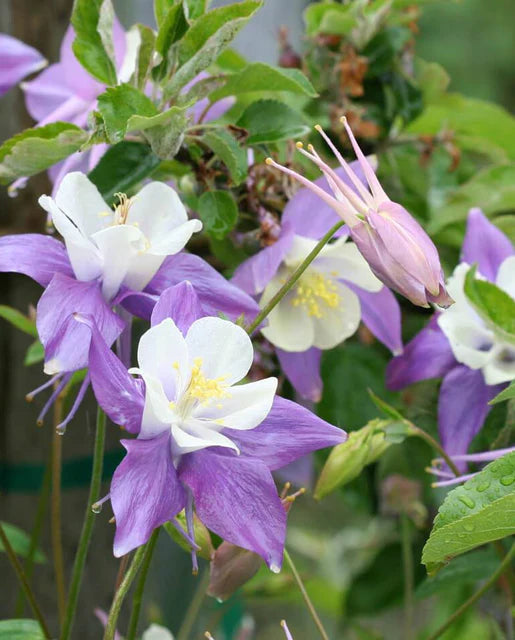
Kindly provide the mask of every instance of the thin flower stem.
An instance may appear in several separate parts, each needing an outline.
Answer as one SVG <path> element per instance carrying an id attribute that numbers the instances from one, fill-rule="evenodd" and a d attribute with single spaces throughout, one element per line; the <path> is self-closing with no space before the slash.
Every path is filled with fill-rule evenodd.
<path id="1" fill-rule="evenodd" d="M 158 528 L 153 533 L 147 546 L 141 570 L 133 597 L 133 604 L 126 638 L 129 640 L 135 640 L 145 583 L 150 566 L 153 554 L 157 541 L 160 529 Z"/>
<path id="2" fill-rule="evenodd" d="M 1 523 L 0 524 L 0 540 L 17 576 L 24 593 L 30 605 L 33 612 L 39 623 L 45 638 L 50 639 L 51 635 L 35 597 L 28 582 L 22 567 L 10 543 Z"/>
<path id="3" fill-rule="evenodd" d="M 321 637 L 325 640 L 329 640 L 329 637 L 313 605 L 310 599 L 305 587 L 289 553 L 285 548 L 284 550 L 284 557 L 288 563 L 298 587 L 302 595 L 312 618 L 319 631 Z"/>
<path id="4" fill-rule="evenodd" d="M 71 635 L 83 574 L 86 559 L 92 534 L 95 517 L 92 506 L 98 499 L 100 493 L 103 463 L 106 418 L 104 413 L 99 407 L 97 411 L 97 420 L 93 459 L 92 473 L 86 510 L 73 568 L 70 583 L 69 596 L 61 632 L 60 640 L 68 640 Z"/>
<path id="5" fill-rule="evenodd" d="M 110 610 L 105 630 L 104 640 L 113 640 L 115 635 L 117 622 L 123 602 L 135 578 L 144 559 L 147 547 L 149 543 L 149 542 L 139 547 L 136 551 L 130 566 L 124 577 L 118 590 L 116 592 Z"/>
<path id="6" fill-rule="evenodd" d="M 46 465 L 40 493 L 36 510 L 36 514 L 30 540 L 30 544 L 24 568 L 24 572 L 29 583 L 31 578 L 34 566 L 34 560 L 38 546 L 50 496 L 51 482 L 51 459 L 49 458 Z M 20 587 L 15 607 L 15 618 L 22 617 L 24 608 L 24 593 Z"/>
<path id="7" fill-rule="evenodd" d="M 458 469 L 455 464 L 442 447 L 435 439 L 422 429 L 412 424 L 413 434 L 425 440 L 430 446 L 436 450 L 447 464 L 456 477 L 462 475 Z"/>
<path id="8" fill-rule="evenodd" d="M 181 627 L 177 636 L 177 640 L 188 640 L 192 629 L 199 612 L 208 588 L 210 575 L 209 570 L 205 570 L 199 581 L 195 592 L 184 617 Z"/>
<path id="9" fill-rule="evenodd" d="M 62 539 L 61 520 L 61 482 L 62 460 L 62 436 L 57 433 L 56 428 L 62 421 L 62 411 L 64 399 L 64 394 L 59 394 L 55 400 L 53 420 L 52 449 L 52 481 L 51 504 L 51 535 L 58 608 L 59 625 L 63 624 L 66 606 L 66 596 Z"/>
<path id="10" fill-rule="evenodd" d="M 271 299 L 265 307 L 260 312 L 255 319 L 246 329 L 247 332 L 250 336 L 254 331 L 263 321 L 274 308 L 291 289 L 324 247 L 331 239 L 334 235 L 345 223 L 342 219 L 330 229 L 320 240 L 314 248 L 294 272 L 288 280 Z"/>
<path id="11" fill-rule="evenodd" d="M 120 585 L 123 580 L 127 567 L 131 558 L 131 553 L 127 553 L 121 558 L 116 578 L 114 592 L 118 591 Z"/>
<path id="12" fill-rule="evenodd" d="M 401 514 L 401 536 L 404 579 L 404 640 L 411 640 L 413 636 L 413 621 L 414 617 L 413 600 L 414 585 L 413 566 L 413 559 L 411 533 L 411 527 L 409 518 L 405 514 Z"/>
<path id="13" fill-rule="evenodd" d="M 512 559 L 515 554 L 515 541 L 497 569 L 478 591 L 474 594 L 454 612 L 442 626 L 440 626 L 438 630 L 427 639 L 430 640 L 435 640 L 441 637 L 444 632 L 471 606 L 482 597 L 484 593 L 488 591 L 510 566 Z"/>

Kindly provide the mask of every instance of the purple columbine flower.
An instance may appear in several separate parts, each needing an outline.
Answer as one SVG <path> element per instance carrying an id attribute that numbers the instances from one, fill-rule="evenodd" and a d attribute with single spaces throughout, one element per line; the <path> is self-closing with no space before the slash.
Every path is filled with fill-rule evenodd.
<path id="1" fill-rule="evenodd" d="M 138 435 L 136 439 L 121 441 L 128 453 L 113 475 L 110 497 L 116 520 L 114 554 L 118 557 L 145 543 L 155 528 L 168 521 L 185 507 L 190 537 L 193 538 L 193 504 L 199 518 L 211 530 L 226 540 L 261 555 L 273 571 L 281 568 L 286 526 L 286 514 L 270 473 L 308 452 L 343 442 L 347 435 L 294 403 L 275 396 L 276 378 L 270 378 L 247 384 L 238 384 L 247 374 L 253 358 L 252 342 L 242 328 L 226 320 L 205 316 L 201 303 L 191 284 L 184 282 L 165 291 L 154 308 L 150 329 L 142 336 L 138 350 L 138 368 L 128 371 L 107 345 L 91 317 L 77 316 L 77 320 L 91 329 L 90 374 L 97 401 L 115 423 Z"/>
<path id="2" fill-rule="evenodd" d="M 323 249 L 297 283 L 268 316 L 268 324 L 262 330 L 263 335 L 274 345 L 284 372 L 298 392 L 308 400 L 320 401 L 322 382 L 319 374 L 321 350 L 332 348 L 353 334 L 362 320 L 376 337 L 380 340 L 395 354 L 402 352 L 400 309 L 394 295 L 376 278 L 355 244 L 348 241 L 348 232 L 344 229 L 339 231 L 337 240 Z M 288 203 L 283 213 L 281 232 L 276 242 L 245 261 L 236 270 L 232 282 L 251 295 L 261 295 L 260 306 L 264 306 L 303 261 L 330 227 L 338 222 L 338 217 L 332 208 L 324 203 L 308 189 L 300 189 Z M 350 190 L 355 190 L 343 168 L 335 171 Z M 330 188 L 327 178 L 322 177 L 314 185 L 327 194 Z M 363 179 L 360 167 L 354 163 L 352 169 Z"/>
<path id="3" fill-rule="evenodd" d="M 436 247 L 416 220 L 401 206 L 388 198 L 367 159 L 362 152 L 345 118 L 342 119 L 368 186 L 364 184 L 355 171 L 346 161 L 319 125 L 315 127 L 321 134 L 335 155 L 347 180 L 343 180 L 340 173 L 325 163 L 310 144 L 305 151 L 301 143 L 296 144 L 300 152 L 318 166 L 326 177 L 332 191 L 332 196 L 314 182 L 268 158 L 267 163 L 292 176 L 308 188 L 333 209 L 348 225 L 351 237 L 377 277 L 390 288 L 402 294 L 414 304 L 427 307 L 432 302 L 444 308 L 453 303 L 445 288 L 444 278 Z"/>
<path id="4" fill-rule="evenodd" d="M 0 33 L 0 96 L 3 95 L 27 76 L 42 69 L 47 63 L 44 57 L 34 48 L 7 34 Z"/>
<path id="5" fill-rule="evenodd" d="M 494 282 L 514 298 L 515 266 L 515 250 L 509 239 L 483 215 L 479 209 L 471 209 L 468 217 L 466 233 L 462 250 L 462 259 L 449 282 L 449 291 L 456 301 L 454 306 L 433 316 L 427 326 L 406 345 L 403 354 L 393 359 L 387 368 L 387 383 L 392 390 L 399 390 L 417 381 L 433 378 L 443 378 L 439 396 L 438 417 L 440 438 L 447 453 L 454 455 L 466 454 L 469 444 L 482 427 L 490 409 L 488 402 L 503 389 L 507 382 L 515 378 L 515 346 L 507 343 L 488 327 L 470 305 L 463 292 L 464 273 L 476 262 L 478 266 L 478 276 Z M 462 469 L 465 463 L 461 460 L 459 465 Z"/>

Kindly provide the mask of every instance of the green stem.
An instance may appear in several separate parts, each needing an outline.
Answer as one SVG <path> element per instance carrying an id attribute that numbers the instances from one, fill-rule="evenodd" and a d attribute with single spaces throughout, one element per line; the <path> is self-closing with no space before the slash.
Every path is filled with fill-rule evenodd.
<path id="1" fill-rule="evenodd" d="M 515 543 L 513 543 L 510 549 L 497 569 L 478 591 L 474 594 L 454 612 L 444 624 L 433 634 L 427 640 L 435 640 L 441 637 L 444 632 L 471 606 L 484 595 L 483 594 L 490 589 L 508 568 L 510 567 L 511 561 L 515 554 Z"/>
<path id="2" fill-rule="evenodd" d="M 413 560 L 411 536 L 411 527 L 409 518 L 405 514 L 401 514 L 401 536 L 404 579 L 404 636 L 405 640 L 410 640 L 413 636 L 413 624 L 414 614 L 413 604 L 414 582 Z"/>
<path id="3" fill-rule="evenodd" d="M 51 504 L 51 535 L 57 598 L 59 625 L 63 624 L 66 606 L 66 594 L 64 572 L 63 547 L 62 542 L 61 513 L 61 483 L 62 461 L 62 436 L 57 433 L 56 428 L 60 423 L 62 419 L 62 410 L 64 399 L 64 395 L 60 394 L 57 398 L 54 405 L 54 413 L 52 443 L 52 481 Z"/>
<path id="4" fill-rule="evenodd" d="M 50 457 L 46 465 L 37 507 L 33 528 L 31 534 L 30 544 L 24 568 L 24 571 L 29 583 L 34 567 L 34 559 L 39 542 L 50 495 L 51 483 L 51 462 Z M 22 617 L 24 608 L 24 593 L 20 587 L 15 607 L 15 618 Z"/>
<path id="5" fill-rule="evenodd" d="M 149 542 L 139 547 L 136 551 L 130 566 L 123 579 L 118 590 L 116 592 L 110 610 L 105 630 L 104 640 L 113 640 L 115 635 L 117 622 L 123 602 L 135 578 L 144 559 L 147 547 L 149 543 Z"/>
<path id="6" fill-rule="evenodd" d="M 127 634 L 127 640 L 135 640 L 143 594 L 145 583 L 150 566 L 160 529 L 158 528 L 153 533 L 146 548 L 146 552 L 144 558 L 139 578 L 135 590 L 133 598 L 133 604 Z"/>
<path id="7" fill-rule="evenodd" d="M 92 506 L 99 498 L 102 474 L 105 436 L 106 417 L 102 410 L 98 407 L 97 416 L 97 421 L 93 460 L 92 474 L 90 484 L 90 488 L 86 510 L 71 577 L 68 601 L 61 633 L 60 640 L 69 640 L 72 630 L 85 563 L 92 534 L 95 517 Z"/>
<path id="8" fill-rule="evenodd" d="M 25 575 L 22 567 L 10 543 L 1 523 L 0 524 L 0 539 L 7 555 L 16 573 L 22 589 L 31 607 L 33 612 L 39 623 L 45 638 L 50 639 L 51 635 L 38 604 Z"/>
<path id="9" fill-rule="evenodd" d="M 440 444 L 431 436 L 426 432 L 420 428 L 414 425 L 411 425 L 414 435 L 415 435 L 425 440 L 431 447 L 435 449 L 447 464 L 456 477 L 462 475 L 452 460 L 447 454 Z"/>
<path id="10" fill-rule="evenodd" d="M 314 248 L 294 272 L 288 280 L 271 299 L 265 307 L 260 312 L 252 323 L 245 329 L 250 336 L 254 331 L 263 321 L 274 308 L 291 289 L 328 242 L 334 235 L 345 223 L 343 220 L 333 226 L 320 240 Z"/>
<path id="11" fill-rule="evenodd" d="M 311 601 L 301 578 L 296 568 L 290 555 L 286 549 L 284 549 L 284 558 L 288 563 L 298 587 L 301 593 L 313 620 L 323 640 L 329 640 L 329 637 Z"/>
<path id="12" fill-rule="evenodd" d="M 206 569 L 199 580 L 197 587 L 185 615 L 176 640 L 188 640 L 199 612 L 209 584 L 210 575 L 208 570 Z"/>

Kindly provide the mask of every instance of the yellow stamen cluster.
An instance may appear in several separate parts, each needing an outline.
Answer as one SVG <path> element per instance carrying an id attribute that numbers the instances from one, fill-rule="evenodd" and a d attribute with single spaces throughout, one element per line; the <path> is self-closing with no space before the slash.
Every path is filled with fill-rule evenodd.
<path id="1" fill-rule="evenodd" d="M 118 198 L 119 202 L 115 209 L 115 224 L 121 225 L 126 223 L 131 205 L 133 200 L 123 193 L 116 193 L 114 197 Z"/>
<path id="2" fill-rule="evenodd" d="M 295 290 L 295 297 L 291 299 L 291 304 L 296 307 L 301 306 L 305 307 L 308 315 L 317 318 L 324 318 L 324 308 L 337 308 L 340 303 L 340 296 L 336 284 L 330 279 L 325 277 L 320 273 L 314 272 L 306 275 L 300 280 Z"/>
<path id="3" fill-rule="evenodd" d="M 204 404 L 215 398 L 229 398 L 230 394 L 227 390 L 227 384 L 223 382 L 227 376 L 221 376 L 217 378 L 213 379 L 206 378 L 201 370 L 202 362 L 202 358 L 195 358 L 191 373 L 191 378 L 187 393 L 189 397 L 197 400 Z"/>

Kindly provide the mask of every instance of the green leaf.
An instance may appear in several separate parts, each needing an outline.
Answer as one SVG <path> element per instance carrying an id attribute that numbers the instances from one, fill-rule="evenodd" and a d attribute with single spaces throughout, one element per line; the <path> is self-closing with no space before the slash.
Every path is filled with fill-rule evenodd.
<path id="1" fill-rule="evenodd" d="M 432 531 L 423 551 L 422 562 L 430 575 L 434 574 L 454 557 L 481 545 L 515 534 L 515 451 L 489 464 L 480 472 L 461 486 L 448 493 L 435 519 Z"/>
<path id="2" fill-rule="evenodd" d="M 478 581 L 489 577 L 496 569 L 499 563 L 499 559 L 493 548 L 487 548 L 474 551 L 464 556 L 456 558 L 453 562 L 446 566 L 433 577 L 428 577 L 420 584 L 416 590 L 416 598 L 421 599 L 426 598 L 446 590 L 455 590 L 463 585 L 473 584 Z"/>
<path id="3" fill-rule="evenodd" d="M 177 94 L 181 88 L 216 60 L 225 47 L 229 44 L 254 13 L 262 6 L 261 2 L 249 0 L 248 0 L 215 9 L 201 16 L 193 22 L 190 28 L 181 40 L 178 49 L 178 57 L 179 67 L 165 90 L 165 97 L 170 98 Z"/>
<path id="4" fill-rule="evenodd" d="M 509 386 L 492 399 L 488 404 L 496 404 L 501 402 L 510 400 L 515 399 L 515 381 L 512 381 Z"/>
<path id="5" fill-rule="evenodd" d="M 15 327 L 25 333 L 37 338 L 38 336 L 35 321 L 17 310 L 6 305 L 0 305 L 0 316 L 6 320 Z"/>
<path id="6" fill-rule="evenodd" d="M 349 5 L 342 5 L 331 2 L 325 2 L 313 3 L 305 10 L 303 16 L 306 27 L 306 32 L 308 36 L 313 36 L 319 33 L 338 34 L 342 35 L 345 34 L 356 25 L 356 18 L 353 16 Z"/>
<path id="7" fill-rule="evenodd" d="M 277 68 L 261 62 L 256 62 L 248 65 L 241 71 L 230 76 L 224 87 L 215 91 L 211 96 L 211 100 L 217 100 L 223 97 L 261 91 L 272 92 L 287 92 L 314 97 L 318 95 L 311 83 L 302 72 L 296 69 L 289 69 Z"/>
<path id="8" fill-rule="evenodd" d="M 169 9 L 164 19 L 160 25 L 155 46 L 156 49 L 165 59 L 171 46 L 183 37 L 188 29 L 188 25 L 183 8 L 183 4 L 176 4 Z"/>
<path id="9" fill-rule="evenodd" d="M 30 536 L 17 526 L 2 521 L 2 526 L 11 546 L 16 554 L 24 558 L 28 556 L 31 544 Z M 42 551 L 36 550 L 34 557 L 34 561 L 38 563 L 46 563 L 46 558 Z M 0 540 L 0 551 L 5 551 L 4 546 Z"/>
<path id="10" fill-rule="evenodd" d="M 207 8 L 208 8 L 209 0 L 183 0 L 185 9 L 187 13 L 188 20 L 191 21 L 196 19 L 206 12 Z"/>
<path id="11" fill-rule="evenodd" d="M 283 140 L 302 137 L 308 133 L 310 129 L 300 114 L 283 103 L 273 100 L 260 100 L 249 105 L 236 124 L 249 132 L 248 144 L 272 143 Z"/>
<path id="12" fill-rule="evenodd" d="M 216 60 L 216 66 L 220 68 L 223 71 L 234 73 L 240 71 L 248 65 L 247 61 L 240 53 L 233 49 L 229 48 L 223 51 Z"/>
<path id="13" fill-rule="evenodd" d="M 210 533 L 203 523 L 198 518 L 195 513 L 193 522 L 195 543 L 201 548 L 196 553 L 201 557 L 209 561 L 214 551 Z M 165 530 L 169 535 L 180 547 L 186 551 L 191 551 L 191 547 L 170 521 L 163 525 Z M 183 510 L 175 517 L 184 530 L 187 530 L 187 526 L 185 513 Z"/>
<path id="14" fill-rule="evenodd" d="M 429 135 L 436 135 L 444 129 L 453 131 L 457 134 L 465 134 L 484 139 L 493 144 L 505 150 L 511 160 L 515 160 L 515 118 L 500 106 L 477 99 L 467 98 L 457 93 L 448 93 L 441 96 L 431 103 L 417 119 L 410 124 L 406 131 L 410 133 Z"/>
<path id="15" fill-rule="evenodd" d="M 129 193 L 131 189 L 149 175 L 159 164 L 159 159 L 147 145 L 134 142 L 123 141 L 109 148 L 95 168 L 89 173 L 88 177 L 97 187 L 105 200 L 109 203 L 113 202 L 115 193 Z"/>
<path id="16" fill-rule="evenodd" d="M 85 69 L 98 80 L 107 85 L 116 85 L 117 77 L 114 61 L 114 49 L 112 41 L 113 9 L 110 0 L 75 0 L 71 18 L 71 23 L 74 28 L 76 36 L 72 46 L 74 54 Z"/>
<path id="17" fill-rule="evenodd" d="M 217 239 L 223 239 L 234 227 L 237 221 L 238 215 L 238 209 L 235 201 L 230 193 L 226 191 L 212 190 L 202 194 L 198 201 L 198 213 L 203 223 L 205 231 Z"/>
<path id="18" fill-rule="evenodd" d="M 247 175 L 247 154 L 245 149 L 241 147 L 232 135 L 226 129 L 206 130 L 206 133 L 202 136 L 201 141 L 209 147 L 222 161 L 226 165 L 228 170 L 235 185 L 239 185 L 244 180 Z"/>
<path id="19" fill-rule="evenodd" d="M 109 88 L 102 94 L 98 98 L 98 109 L 104 120 L 107 137 L 109 142 L 114 143 L 120 142 L 124 137 L 127 131 L 127 123 L 134 115 L 150 117 L 158 115 L 159 112 L 154 104 L 143 92 L 128 84 L 122 84 L 115 87 Z"/>
<path id="20" fill-rule="evenodd" d="M 45 637 L 38 622 L 34 620 L 26 619 L 14 619 L 12 620 L 4 620 L 0 621 L 0 640 L 44 640 Z"/>
<path id="21" fill-rule="evenodd" d="M 507 293 L 489 281 L 476 278 L 476 264 L 469 269 L 465 278 L 464 291 L 467 298 L 477 312 L 490 327 L 496 333 L 503 339 L 513 343 L 515 342 L 515 300 Z"/>
<path id="22" fill-rule="evenodd" d="M 73 124 L 64 122 L 57 122 L 43 126 L 25 130 L 4 142 L 0 148 L 0 183 L 7 184 L 19 177 L 26 176 L 31 176 L 38 173 L 59 162 L 78 150 L 87 139 L 87 133 Z"/>
<path id="23" fill-rule="evenodd" d="M 30 366 L 36 364 L 44 360 L 44 348 L 42 344 L 39 340 L 37 340 L 31 344 L 27 350 L 24 360 L 24 366 Z"/>
<path id="24" fill-rule="evenodd" d="M 141 24 L 137 24 L 131 29 L 138 30 L 139 34 L 140 42 L 138 49 L 134 73 L 132 81 L 137 88 L 143 92 L 153 66 L 153 61 L 156 37 L 154 31 L 148 26 Z"/>
<path id="25" fill-rule="evenodd" d="M 160 27 L 164 21 L 167 15 L 169 10 L 174 6 L 176 0 L 154 0 L 154 14 L 157 26 Z"/>
<path id="26" fill-rule="evenodd" d="M 420 59 L 416 59 L 415 64 L 415 72 L 419 87 L 422 91 L 425 104 L 434 101 L 442 96 L 445 92 L 450 82 L 450 77 L 442 66 L 435 62 L 430 62 Z"/>
<path id="27" fill-rule="evenodd" d="M 174 106 L 156 116 L 148 117 L 135 115 L 130 118 L 127 125 L 127 131 L 132 131 L 137 130 L 142 131 L 144 136 L 149 143 L 154 153 L 160 158 L 164 160 L 172 158 L 178 151 L 182 143 L 189 120 L 188 112 L 189 104 L 181 106 Z"/>
<path id="28" fill-rule="evenodd" d="M 432 212 L 430 222 L 428 226 L 428 232 L 433 235 L 452 223 L 465 221 L 470 207 L 480 207 L 487 216 L 496 212 L 508 211 L 515 208 L 515 163 L 488 167 L 477 173 L 467 182 L 451 192 L 446 202 L 440 207 Z"/>
<path id="29" fill-rule="evenodd" d="M 333 491 L 338 487 L 348 483 L 361 474 L 364 467 L 376 461 L 390 445 L 385 436 L 385 429 L 392 421 L 374 419 L 364 427 L 358 430 L 350 432 L 347 441 L 333 448 L 323 468 L 317 483 L 314 494 L 316 499 L 320 499 Z"/>

